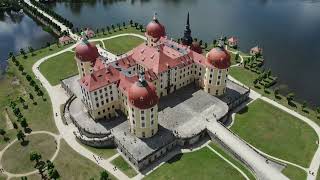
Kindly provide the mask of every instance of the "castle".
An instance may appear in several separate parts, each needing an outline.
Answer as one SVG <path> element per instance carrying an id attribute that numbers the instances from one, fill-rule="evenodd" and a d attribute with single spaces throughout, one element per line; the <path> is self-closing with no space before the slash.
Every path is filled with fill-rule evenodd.
<path id="1" fill-rule="evenodd" d="M 222 45 L 211 50 L 206 56 L 202 55 L 202 49 L 198 43 L 194 43 L 191 34 L 188 16 L 185 33 L 181 45 L 167 38 L 165 28 L 154 15 L 153 20 L 146 26 L 146 42 L 133 49 L 120 59 L 109 64 L 105 64 L 99 54 L 97 49 L 93 43 L 89 43 L 84 37 L 79 45 L 75 49 L 76 54 L 75 56 L 80 76 L 79 82 L 81 87 L 82 99 L 87 108 L 89 113 L 93 119 L 108 119 L 116 115 L 116 110 L 119 109 L 126 114 L 130 123 L 130 129 L 131 133 L 140 138 L 148 138 L 156 134 L 158 130 L 158 102 L 160 98 L 174 92 L 179 89 L 191 83 L 195 83 L 203 89 L 207 93 L 214 96 L 222 96 L 226 91 L 226 87 L 228 71 L 231 64 L 229 55 Z"/>
<path id="2" fill-rule="evenodd" d="M 231 110 L 248 99 L 250 90 L 229 80 L 228 75 L 230 64 L 230 55 L 224 48 L 224 42 L 220 42 L 218 46 L 212 49 L 205 56 L 199 43 L 192 40 L 188 14 L 187 22 L 181 44 L 167 38 L 165 28 L 155 16 L 146 27 L 145 42 L 139 45 L 130 51 L 114 59 L 107 59 L 99 54 L 97 47 L 89 41 L 84 32 L 81 42 L 75 47 L 75 59 L 78 67 L 79 75 L 62 80 L 62 86 L 70 96 L 64 107 L 63 116 L 65 123 L 73 123 L 78 129 L 73 132 L 79 141 L 90 146 L 103 148 L 110 147 L 116 147 L 122 156 L 134 167 L 138 170 L 149 168 L 172 151 L 179 152 L 179 149 L 189 146 L 209 137 L 214 139 L 213 123 L 221 123 L 227 121 Z"/>

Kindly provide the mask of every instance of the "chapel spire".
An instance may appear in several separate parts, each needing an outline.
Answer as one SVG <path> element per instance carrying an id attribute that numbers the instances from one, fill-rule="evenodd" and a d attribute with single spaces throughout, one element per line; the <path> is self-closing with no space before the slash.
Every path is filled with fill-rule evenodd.
<path id="1" fill-rule="evenodd" d="M 193 41 L 191 34 L 190 24 L 189 17 L 189 11 L 187 15 L 187 20 L 184 32 L 184 37 L 182 39 L 182 44 L 184 45 L 191 46 Z"/>

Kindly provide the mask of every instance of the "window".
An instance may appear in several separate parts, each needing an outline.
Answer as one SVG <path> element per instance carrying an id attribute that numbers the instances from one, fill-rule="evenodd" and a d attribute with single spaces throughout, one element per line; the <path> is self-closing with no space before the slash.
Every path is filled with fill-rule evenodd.
<path id="1" fill-rule="evenodd" d="M 220 81 L 219 82 L 218 80 L 217 85 L 220 85 Z"/>
<path id="2" fill-rule="evenodd" d="M 105 91 L 107 91 L 107 88 L 104 88 Z"/>
<path id="3" fill-rule="evenodd" d="M 133 120 L 133 124 L 135 124 L 135 120 Z"/>
<path id="4" fill-rule="evenodd" d="M 102 89 L 101 90 L 100 88 L 99 93 L 102 93 Z"/>
<path id="5" fill-rule="evenodd" d="M 112 108 L 114 108 L 114 105 L 112 105 Z"/>
<path id="6" fill-rule="evenodd" d="M 221 76 L 218 76 L 218 79 L 221 79 Z"/>
<path id="7" fill-rule="evenodd" d="M 99 107 L 99 103 L 96 103 L 96 107 L 98 108 Z"/>
<path id="8" fill-rule="evenodd" d="M 151 123 L 152 126 L 154 124 L 154 120 L 152 120 Z"/>
<path id="9" fill-rule="evenodd" d="M 209 80 L 209 84 L 211 84 L 211 80 Z"/>
<path id="10" fill-rule="evenodd" d="M 109 89 L 113 88 L 111 87 L 113 86 L 109 86 Z"/>
<path id="11" fill-rule="evenodd" d="M 144 114 L 144 111 L 142 109 L 141 114 Z"/>
<path id="12" fill-rule="evenodd" d="M 146 119 L 142 116 L 141 119 L 143 121 Z"/>
<path id="13" fill-rule="evenodd" d="M 103 113 L 105 113 L 105 110 L 103 110 Z"/>
<path id="14" fill-rule="evenodd" d="M 98 97 L 96 97 L 95 100 L 98 101 Z"/>
<path id="15" fill-rule="evenodd" d="M 153 108 L 151 108 L 151 112 L 153 112 Z"/>
<path id="16" fill-rule="evenodd" d="M 113 94 L 111 90 L 110 93 L 111 94 Z"/>
<path id="17" fill-rule="evenodd" d="M 105 93 L 105 96 L 108 96 L 108 93 Z"/>
<path id="18" fill-rule="evenodd" d="M 152 129 L 151 134 L 154 135 L 154 129 Z"/>
<path id="19" fill-rule="evenodd" d="M 111 101 L 113 101 L 113 97 L 111 97 Z"/>
<path id="20" fill-rule="evenodd" d="M 100 98 L 103 99 L 103 95 L 101 95 Z"/>
<path id="21" fill-rule="evenodd" d="M 145 123 L 143 121 L 141 124 L 142 129 L 143 128 L 145 128 Z"/>
<path id="22" fill-rule="evenodd" d="M 143 139 L 145 136 L 145 132 L 142 132 Z"/>
<path id="23" fill-rule="evenodd" d="M 155 115 L 151 114 L 151 118 L 155 117 L 153 116 Z"/>
<path id="24" fill-rule="evenodd" d="M 95 90 L 94 95 L 97 95 L 97 92 Z"/>
<path id="25" fill-rule="evenodd" d="M 104 101 L 101 101 L 101 105 L 104 105 Z"/>
<path id="26" fill-rule="evenodd" d="M 100 115 L 100 111 L 99 110 L 98 115 Z"/>

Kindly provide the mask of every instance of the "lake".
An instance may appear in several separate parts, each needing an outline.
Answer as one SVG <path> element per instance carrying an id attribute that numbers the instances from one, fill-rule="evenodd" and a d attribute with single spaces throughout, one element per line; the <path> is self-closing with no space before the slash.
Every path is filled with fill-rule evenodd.
<path id="1" fill-rule="evenodd" d="M 159 21 L 165 25 L 168 37 L 178 38 L 182 36 L 185 24 L 187 12 L 190 12 L 190 20 L 193 37 L 210 42 L 221 35 L 238 37 L 240 41 L 240 49 L 246 51 L 257 44 L 263 47 L 266 61 L 265 66 L 272 69 L 273 74 L 279 77 L 279 82 L 285 91 L 289 87 L 298 97 L 306 100 L 314 105 L 320 105 L 320 85 L 319 81 L 320 73 L 318 69 L 320 65 L 320 0 L 202 0 L 98 0 L 85 3 L 80 3 L 58 2 L 50 5 L 57 13 L 65 17 L 72 22 L 77 27 L 89 27 L 94 29 L 105 27 L 112 24 L 127 22 L 131 19 L 140 23 L 147 24 L 151 19 L 154 12 L 158 12 Z M 32 20 L 27 17 L 23 17 L 23 22 L 27 21 L 29 23 L 15 23 L 17 29 L 15 33 L 6 35 L 7 41 L 20 42 L 19 37 L 15 37 L 18 33 L 20 37 L 24 37 L 22 42 L 31 44 L 44 43 L 50 39 L 37 25 L 27 26 L 34 30 L 22 30 L 24 26 L 20 24 L 32 24 Z M 13 43 L 11 42 L 3 48 L 1 43 L 2 50 L 18 49 L 26 44 Z M 0 23 L 0 36 L 3 43 L 3 33 Z"/>

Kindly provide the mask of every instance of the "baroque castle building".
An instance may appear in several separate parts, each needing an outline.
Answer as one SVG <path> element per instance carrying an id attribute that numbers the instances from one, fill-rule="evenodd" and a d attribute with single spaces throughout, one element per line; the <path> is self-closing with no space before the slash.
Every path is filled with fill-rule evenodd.
<path id="1" fill-rule="evenodd" d="M 167 38 L 165 28 L 159 21 L 155 15 L 152 20 L 146 27 L 146 41 L 133 49 L 115 61 L 107 63 L 100 57 L 97 47 L 84 36 L 81 43 L 75 48 L 75 59 L 77 63 L 80 78 L 79 83 L 81 87 L 82 100 L 90 115 L 95 120 L 104 119 L 107 121 L 118 114 L 116 110 L 120 110 L 127 116 L 130 132 L 138 138 L 148 138 L 154 136 L 158 130 L 158 103 L 161 98 L 175 92 L 177 90 L 192 83 L 196 85 L 212 96 L 222 96 L 226 91 L 226 87 L 228 75 L 228 71 L 231 64 L 229 54 L 221 44 L 204 55 L 200 45 L 192 40 L 188 14 L 185 32 L 181 44 Z"/>

